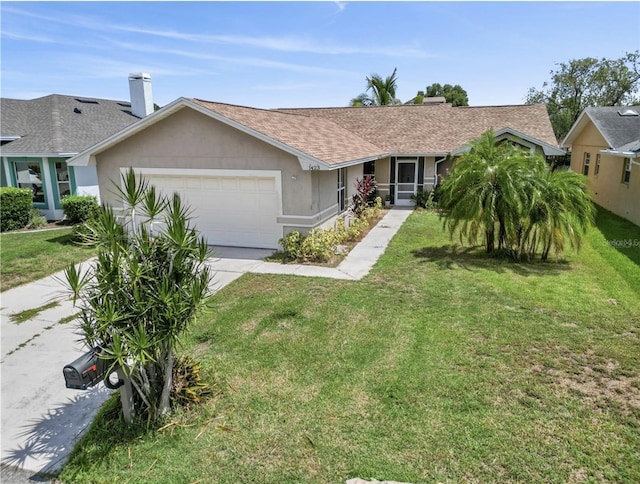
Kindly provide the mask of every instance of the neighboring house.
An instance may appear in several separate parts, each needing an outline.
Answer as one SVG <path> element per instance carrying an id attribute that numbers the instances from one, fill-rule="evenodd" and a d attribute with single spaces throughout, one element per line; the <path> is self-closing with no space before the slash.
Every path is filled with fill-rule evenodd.
<path id="1" fill-rule="evenodd" d="M 99 194 L 96 170 L 94 166 L 84 166 L 71 167 L 66 164 L 69 158 L 128 126 L 154 110 L 145 111 L 146 107 L 134 106 L 129 102 L 53 94 L 32 100 L 0 99 L 0 158 L 1 186 L 13 186 L 29 188 L 33 191 L 33 203 L 48 220 L 58 220 L 62 218 L 61 199 L 68 194 Z M 137 84 L 144 83 L 150 85 L 150 79 L 132 76 L 129 81 L 132 95 L 142 88 Z"/>
<path id="2" fill-rule="evenodd" d="M 366 175 L 374 176 L 382 196 L 389 194 L 396 205 L 413 205 L 412 196 L 419 190 L 431 190 L 452 162 L 452 152 L 462 152 L 467 143 L 492 127 L 497 136 L 549 156 L 564 155 L 558 146 L 544 105 L 481 107 L 456 107 L 443 103 L 398 106 L 265 110 L 193 99 L 180 98 L 151 115 L 79 154 L 70 161 L 71 166 L 96 166 L 102 200 L 117 206 L 119 202 L 109 189 L 112 180 L 118 180 L 130 166 L 167 194 L 177 190 L 191 206 L 198 228 L 213 245 L 277 248 L 279 239 L 293 230 L 305 231 L 333 224 L 337 216 L 348 209 L 356 180 Z"/>
<path id="3" fill-rule="evenodd" d="M 571 150 L 571 169 L 588 176 L 590 189 L 594 202 L 640 226 L 640 161 L 638 157 L 640 150 L 640 106 L 618 106 L 616 107 L 590 107 L 584 110 L 561 144 Z"/>

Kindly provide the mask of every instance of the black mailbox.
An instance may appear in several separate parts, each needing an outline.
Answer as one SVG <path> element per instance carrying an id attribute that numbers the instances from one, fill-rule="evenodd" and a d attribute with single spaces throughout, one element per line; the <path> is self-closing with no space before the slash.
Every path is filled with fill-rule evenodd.
<path id="1" fill-rule="evenodd" d="M 85 390 L 90 387 L 94 386 L 106 377 L 106 372 L 108 363 L 104 360 L 98 357 L 101 347 L 96 347 L 63 368 L 63 373 L 65 380 L 66 388 Z"/>

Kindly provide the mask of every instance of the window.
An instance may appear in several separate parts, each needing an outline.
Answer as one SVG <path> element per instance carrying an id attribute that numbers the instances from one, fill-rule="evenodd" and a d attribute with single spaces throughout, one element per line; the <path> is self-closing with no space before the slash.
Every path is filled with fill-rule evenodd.
<path id="1" fill-rule="evenodd" d="M 17 186 L 20 188 L 28 188 L 32 190 L 34 203 L 45 203 L 45 197 L 42 179 L 42 175 L 41 164 L 37 162 L 16 162 L 13 163 L 13 167 L 15 174 Z"/>
<path id="2" fill-rule="evenodd" d="M 337 190 L 337 198 L 339 209 L 339 213 L 344 212 L 346 208 L 345 199 L 345 174 L 346 168 L 338 169 Z"/>
<path id="3" fill-rule="evenodd" d="M 599 173 L 600 166 L 601 156 L 602 155 L 598 154 L 596 156 L 596 162 L 594 171 L 594 175 L 597 176 Z"/>
<path id="4" fill-rule="evenodd" d="M 590 153 L 584 153 L 583 168 L 582 173 L 584 174 L 582 175 L 588 176 L 589 172 L 590 158 Z"/>
<path id="5" fill-rule="evenodd" d="M 629 158 L 624 158 L 623 162 L 623 166 L 622 183 L 626 184 L 628 185 L 630 180 L 631 172 L 631 159 Z"/>
<path id="6" fill-rule="evenodd" d="M 64 197 L 71 194 L 70 189 L 68 168 L 66 162 L 55 162 L 56 181 L 58 186 L 58 194 L 60 201 Z"/>
<path id="7" fill-rule="evenodd" d="M 369 177 L 373 180 L 375 180 L 375 161 L 371 161 L 363 164 L 363 174 L 364 178 Z"/>

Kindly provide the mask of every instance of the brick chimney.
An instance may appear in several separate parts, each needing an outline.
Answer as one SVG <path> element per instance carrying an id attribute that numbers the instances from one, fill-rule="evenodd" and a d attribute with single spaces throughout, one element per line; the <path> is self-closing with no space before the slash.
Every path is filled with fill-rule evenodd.
<path id="1" fill-rule="evenodd" d="M 142 118 L 154 112 L 154 108 L 151 85 L 151 76 L 146 73 L 133 73 L 129 75 L 129 82 L 131 105 L 131 111 L 133 115 Z"/>

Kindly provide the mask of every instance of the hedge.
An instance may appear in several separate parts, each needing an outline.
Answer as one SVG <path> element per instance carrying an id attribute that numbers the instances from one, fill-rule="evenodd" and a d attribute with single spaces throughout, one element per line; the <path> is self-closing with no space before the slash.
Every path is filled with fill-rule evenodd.
<path id="1" fill-rule="evenodd" d="M 61 203 L 65 216 L 70 222 L 75 224 L 84 222 L 90 219 L 95 213 L 98 208 L 98 205 L 96 197 L 92 196 L 71 195 L 63 198 Z"/>
<path id="2" fill-rule="evenodd" d="M 14 230 L 26 227 L 30 220 L 33 207 L 33 193 L 31 189 L 27 189 L 12 187 L 0 187 L 0 231 L 5 231 Z"/>

